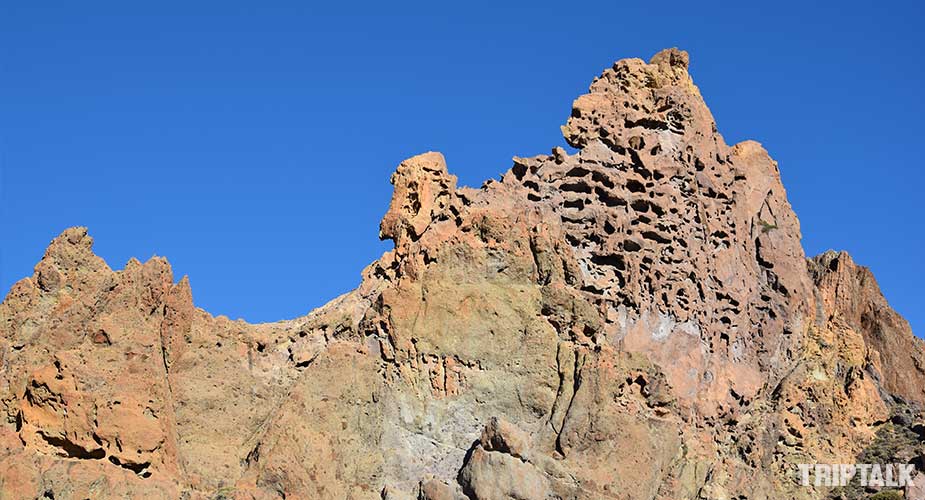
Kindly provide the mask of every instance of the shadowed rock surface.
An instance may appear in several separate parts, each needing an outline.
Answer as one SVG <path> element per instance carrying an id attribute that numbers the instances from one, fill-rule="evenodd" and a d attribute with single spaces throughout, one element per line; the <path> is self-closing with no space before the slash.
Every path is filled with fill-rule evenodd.
<path id="1" fill-rule="evenodd" d="M 393 175 L 394 197 L 381 223 L 380 238 L 392 240 L 395 247 L 365 269 L 359 288 L 296 320 L 256 325 L 214 316 L 194 307 L 189 281 L 175 281 L 167 260 L 132 261 L 116 272 L 94 254 L 86 228 L 69 228 L 52 242 L 32 276 L 15 284 L 0 307 L 0 498 L 471 499 L 810 499 L 863 494 L 799 486 L 796 463 L 857 463 L 861 456 L 918 460 L 925 427 L 919 424 L 925 389 L 922 343 L 883 297 L 871 273 L 840 252 L 805 258 L 798 221 L 787 200 L 775 161 L 754 141 L 727 146 L 688 71 L 688 53 L 669 48 L 650 60 L 623 59 L 604 71 L 576 101 L 563 133 L 575 154 L 558 147 L 549 155 L 515 159 L 510 171 L 476 189 L 458 187 L 439 152 L 404 160 Z"/>

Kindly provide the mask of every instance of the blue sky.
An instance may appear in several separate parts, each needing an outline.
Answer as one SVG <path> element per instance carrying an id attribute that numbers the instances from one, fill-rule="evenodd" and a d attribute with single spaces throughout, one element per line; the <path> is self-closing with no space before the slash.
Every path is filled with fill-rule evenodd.
<path id="1" fill-rule="evenodd" d="M 541 154 L 564 142 L 559 131 L 573 101 L 602 69 L 624 56 L 648 58 L 663 47 L 678 46 L 691 52 L 693 73 L 729 144 L 749 138 L 762 142 L 779 163 L 790 198 L 802 222 L 805 249 L 810 256 L 830 248 L 849 250 L 857 262 L 872 267 L 891 304 L 911 321 L 916 332 L 925 333 L 922 250 L 925 242 L 921 194 L 925 176 L 920 154 L 923 115 L 923 8 L 920 3 L 830 4 L 777 2 L 759 7 L 683 2 L 584 2 L 571 7 L 526 3 L 431 2 L 422 4 L 310 2 L 84 2 L 6 2 L 0 10 L 0 220 L 0 290 L 29 274 L 49 241 L 67 226 L 87 225 L 96 240 L 96 252 L 118 269 L 132 256 L 167 255 L 178 278 L 189 273 L 196 303 L 213 313 L 262 322 L 298 316 L 357 285 L 361 269 L 390 247 L 377 240 L 377 228 L 391 194 L 388 175 L 404 157 L 439 149 L 463 184 L 476 185 L 509 169 L 511 156 Z"/>

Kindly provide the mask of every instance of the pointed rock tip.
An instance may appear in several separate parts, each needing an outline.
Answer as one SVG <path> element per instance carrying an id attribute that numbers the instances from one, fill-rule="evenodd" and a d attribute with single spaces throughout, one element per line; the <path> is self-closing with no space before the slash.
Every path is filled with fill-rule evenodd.
<path id="1" fill-rule="evenodd" d="M 580 150 L 596 139 L 620 149 L 630 147 L 630 139 L 636 136 L 642 137 L 647 143 L 654 144 L 658 131 L 672 129 L 676 135 L 686 135 L 688 130 L 712 135 L 714 124 L 710 113 L 688 71 L 689 57 L 687 52 L 676 48 L 661 50 L 651 58 L 649 64 L 639 58 L 620 59 L 593 80 L 588 93 L 580 96 L 573 102 L 571 115 L 561 130 L 568 144 Z M 666 150 L 670 149 L 671 144 L 666 144 Z"/>
<path id="2" fill-rule="evenodd" d="M 78 226 L 66 229 L 51 241 L 47 247 L 42 258 L 34 268 L 34 277 L 40 288 L 46 291 L 54 291 L 66 281 L 68 273 L 75 269 L 96 270 L 108 270 L 108 266 L 101 259 L 92 252 L 93 240 L 89 235 L 86 227 Z"/>
<path id="3" fill-rule="evenodd" d="M 49 246 L 50 247 L 65 245 L 76 246 L 87 248 L 87 249 L 92 248 L 93 239 L 89 236 L 87 227 L 81 226 L 74 226 L 66 229 L 53 239 Z"/>
<path id="4" fill-rule="evenodd" d="M 741 154 L 758 151 L 767 153 L 766 151 L 761 143 L 757 141 L 750 139 L 741 141 L 733 146 L 733 152 L 741 152 Z"/>
<path id="5" fill-rule="evenodd" d="M 814 258 L 821 259 L 830 259 L 844 257 L 851 258 L 849 252 L 842 250 L 829 249 L 819 254 Z"/>
<path id="6" fill-rule="evenodd" d="M 671 48 L 663 49 L 654 55 L 650 60 L 650 64 L 654 64 L 661 67 L 680 68 L 686 71 L 689 67 L 690 60 L 688 52 L 677 48 L 676 46 Z"/>
<path id="7" fill-rule="evenodd" d="M 51 263 L 68 267 L 98 259 L 92 251 L 93 243 L 93 238 L 89 236 L 87 228 L 82 226 L 67 228 L 51 241 L 45 251 L 42 262 Z"/>
<path id="8" fill-rule="evenodd" d="M 815 256 L 812 260 L 816 264 L 834 271 L 835 270 L 845 267 L 857 267 L 851 255 L 847 251 L 830 249 L 822 253 Z"/>
<path id="9" fill-rule="evenodd" d="M 756 159 L 760 158 L 771 159 L 770 154 L 759 141 L 748 139 L 733 145 L 730 151 L 733 156 L 740 158 L 752 158 Z"/>
<path id="10" fill-rule="evenodd" d="M 417 170 L 423 170 L 433 172 L 440 172 L 447 173 L 445 158 L 440 152 L 429 151 L 424 153 L 413 156 L 402 161 L 398 167 L 396 173 L 400 171 Z M 393 185 L 394 183 L 394 175 L 393 177 Z"/>
<path id="11" fill-rule="evenodd" d="M 153 255 L 143 264 L 143 268 L 147 269 L 147 272 L 165 277 L 171 284 L 174 282 L 172 266 L 167 258 L 163 256 Z"/>
<path id="12" fill-rule="evenodd" d="M 180 280 L 171 286 L 170 291 L 170 299 L 173 303 L 174 308 L 180 303 L 190 310 L 194 309 L 191 286 L 189 280 L 188 275 L 184 275 Z"/>
<path id="13" fill-rule="evenodd" d="M 405 234 L 409 234 L 414 238 L 419 237 L 437 215 L 443 213 L 454 201 L 456 194 L 456 177 L 448 173 L 444 156 L 440 153 L 431 151 L 407 159 L 401 162 L 391 177 L 390 182 L 394 187 L 392 200 L 389 209 L 380 223 L 380 239 L 391 239 L 397 241 Z"/>

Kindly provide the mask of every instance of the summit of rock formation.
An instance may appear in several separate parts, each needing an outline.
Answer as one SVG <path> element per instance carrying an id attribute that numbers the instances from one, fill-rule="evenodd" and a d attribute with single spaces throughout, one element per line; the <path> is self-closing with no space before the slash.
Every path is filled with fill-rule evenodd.
<path id="1" fill-rule="evenodd" d="M 403 161 L 390 178 L 395 190 L 378 235 L 395 246 L 363 271 L 361 286 L 301 318 L 258 325 L 213 316 L 194 306 L 189 279 L 175 281 L 166 258 L 132 262 L 115 271 L 93 252 L 86 228 L 69 228 L 52 242 L 32 275 L 15 284 L 0 306 L 0 498 L 469 499 L 762 499 L 863 498 L 864 492 L 799 485 L 796 464 L 854 463 L 873 456 L 923 464 L 921 408 L 925 401 L 925 347 L 882 296 L 873 275 L 841 251 L 806 259 L 797 218 L 788 202 L 776 163 L 756 141 L 727 145 L 689 72 L 688 53 L 668 48 L 648 61 L 624 58 L 602 72 L 576 101 L 562 132 L 574 153 L 557 146 L 550 154 L 515 159 L 507 173 L 477 189 L 458 186 L 441 153 L 429 152 Z"/>

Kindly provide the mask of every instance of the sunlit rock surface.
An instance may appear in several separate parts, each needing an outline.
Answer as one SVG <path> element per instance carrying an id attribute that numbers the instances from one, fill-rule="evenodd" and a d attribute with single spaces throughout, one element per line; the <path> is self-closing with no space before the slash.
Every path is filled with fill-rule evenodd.
<path id="1" fill-rule="evenodd" d="M 917 440 L 892 439 L 906 431 L 915 436 L 925 392 L 922 342 L 887 304 L 869 271 L 854 264 L 848 254 L 831 252 L 808 261 L 801 248 L 799 223 L 788 202 L 775 161 L 754 141 L 727 146 L 689 73 L 688 53 L 669 48 L 651 59 L 621 59 L 594 80 L 588 93 L 577 98 L 562 132 L 576 153 L 557 147 L 548 155 L 516 159 L 504 176 L 477 189 L 458 187 L 441 154 L 429 152 L 403 161 L 391 178 L 395 193 L 381 224 L 380 236 L 395 247 L 365 269 L 360 287 L 301 318 L 257 326 L 196 310 L 187 278 L 176 283 L 167 260 L 132 261 L 116 272 L 93 253 L 86 228 L 70 228 L 53 241 L 32 276 L 15 284 L 0 307 L 0 498 L 471 499 L 809 499 L 840 493 L 798 485 L 796 463 L 854 463 L 886 442 L 908 462 L 922 455 Z"/>

